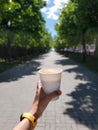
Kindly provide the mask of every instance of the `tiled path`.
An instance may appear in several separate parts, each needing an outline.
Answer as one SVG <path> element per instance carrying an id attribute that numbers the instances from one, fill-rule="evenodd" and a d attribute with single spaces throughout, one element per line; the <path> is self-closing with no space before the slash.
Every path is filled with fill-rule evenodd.
<path id="1" fill-rule="evenodd" d="M 36 84 L 39 79 L 38 70 L 43 67 L 59 67 L 63 69 L 62 80 L 61 84 L 62 96 L 58 99 L 60 100 L 53 101 L 49 104 L 43 115 L 39 120 L 37 125 L 36 130 L 98 130 L 98 76 L 88 70 L 87 69 L 80 66 L 75 63 L 67 58 L 60 55 L 55 52 L 52 51 L 48 53 L 23 65 L 19 65 L 19 66 L 8 71 L 0 75 L 0 130 L 12 130 L 12 128 L 16 125 L 19 120 L 19 117 L 21 113 L 28 111 L 29 108 L 33 99 L 36 88 Z"/>

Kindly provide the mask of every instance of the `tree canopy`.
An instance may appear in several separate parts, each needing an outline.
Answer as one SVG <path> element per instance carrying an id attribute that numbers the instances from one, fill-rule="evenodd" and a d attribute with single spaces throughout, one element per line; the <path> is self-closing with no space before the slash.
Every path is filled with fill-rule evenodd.
<path id="1" fill-rule="evenodd" d="M 32 49 L 31 54 L 33 50 L 33 54 L 34 52 L 34 50 L 38 50 L 39 52 L 44 50 L 44 51 L 50 48 L 51 35 L 47 30 L 45 26 L 45 21 L 42 15 L 40 10 L 46 5 L 46 2 L 42 0 L 27 0 L 29 1 L 21 0 L 1 0 L 0 3 L 0 40 L 1 50 L 4 49 L 6 51 L 4 48 L 7 48 L 7 51 L 10 52 L 10 56 L 8 57 L 13 57 L 12 51 L 17 47 L 23 49 L 23 54 L 25 48 L 26 52 L 25 54 L 27 54 L 29 48 L 31 51 Z M 20 53 L 18 48 L 18 52 L 16 54 Z M 4 53 L 3 55 L 5 55 Z"/>
<path id="2" fill-rule="evenodd" d="M 66 48 L 66 46 L 70 46 L 73 47 L 78 45 L 79 44 L 83 45 L 83 49 L 84 57 L 85 59 L 86 49 L 86 44 L 87 42 L 90 43 L 91 38 L 88 37 L 92 35 L 88 35 L 90 30 L 95 28 L 98 29 L 98 0 L 93 0 L 95 1 L 89 0 L 91 1 L 85 0 L 70 0 L 67 5 L 65 5 L 62 9 L 59 17 L 59 21 L 56 25 L 55 27 L 57 32 L 57 36 L 60 42 L 63 41 L 63 45 L 64 43 Z M 94 38 L 93 36 L 92 38 Z"/>

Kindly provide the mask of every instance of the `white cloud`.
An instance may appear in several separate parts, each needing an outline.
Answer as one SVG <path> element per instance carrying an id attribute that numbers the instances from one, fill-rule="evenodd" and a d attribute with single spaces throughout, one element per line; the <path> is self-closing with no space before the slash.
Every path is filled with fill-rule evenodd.
<path id="1" fill-rule="evenodd" d="M 47 15 L 48 13 L 47 18 L 51 18 L 55 20 L 59 19 L 58 18 L 58 15 L 56 14 L 57 12 L 57 7 L 55 6 L 53 6 L 49 8 L 47 13 Z"/>
<path id="2" fill-rule="evenodd" d="M 52 19 L 57 20 L 58 18 L 59 12 L 62 7 L 63 7 L 64 3 L 67 3 L 69 1 L 67 0 L 54 0 L 53 3 L 54 4 L 50 7 L 46 6 L 48 7 L 45 7 L 41 10 L 43 14 L 44 13 L 48 16 L 46 17 Z M 48 4 L 49 4 L 51 0 L 44 0 L 48 2 Z"/>
<path id="3" fill-rule="evenodd" d="M 46 1 L 47 5 L 49 2 L 49 0 L 43 0 Z"/>
<path id="4" fill-rule="evenodd" d="M 42 14 L 43 13 L 45 13 L 49 10 L 45 7 L 41 9 Z"/>

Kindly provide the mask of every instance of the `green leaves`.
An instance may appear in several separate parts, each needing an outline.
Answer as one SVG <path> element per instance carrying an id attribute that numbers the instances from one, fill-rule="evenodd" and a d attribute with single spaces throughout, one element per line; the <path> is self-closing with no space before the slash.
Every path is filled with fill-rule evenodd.
<path id="1" fill-rule="evenodd" d="M 86 0 L 77 0 L 78 6 L 77 10 L 77 14 L 79 21 L 80 25 L 85 29 L 87 29 L 93 27 L 98 27 L 98 0 L 93 0 L 95 1 L 89 0 L 90 1 Z"/>
<path id="2" fill-rule="evenodd" d="M 4 10 L 8 12 L 8 11 L 12 10 L 10 11 L 13 11 L 17 9 L 21 8 L 20 4 L 15 2 L 8 2 L 10 3 L 5 3 L 3 7 Z"/>
<path id="3" fill-rule="evenodd" d="M 88 36 L 87 40 L 85 41 L 88 41 L 89 37 L 90 36 L 86 35 L 88 31 L 90 28 L 94 28 L 98 29 L 98 0 L 70 0 L 67 5 L 67 6 L 64 7 L 61 11 L 61 13 L 59 17 L 59 24 L 56 25 L 56 30 L 59 38 L 62 39 L 63 39 L 68 42 L 69 46 L 73 45 L 71 44 L 74 43 L 72 44 L 77 44 L 81 42 L 82 33 L 83 33 L 87 36 Z"/>
<path id="4" fill-rule="evenodd" d="M 41 13 L 40 9 L 47 4 L 42 0 L 11 0 L 13 1 L 5 0 L 0 0 L 0 45 L 5 46 L 2 48 L 6 50 L 7 47 L 8 51 L 8 57 L 13 57 L 13 54 L 10 50 L 14 50 L 15 48 L 16 54 L 14 54 L 17 58 L 17 54 L 19 54 L 22 52 L 17 52 L 22 49 L 23 53 L 21 54 L 27 54 L 27 52 L 32 54 L 32 51 L 34 51 L 38 49 L 38 51 L 44 51 L 50 48 L 51 37 L 47 30 L 46 29 L 45 25 L 45 21 Z M 10 21 L 10 26 L 8 26 L 8 22 Z M 2 37 L 3 33 L 5 35 Z M 25 49 L 26 53 L 24 51 Z M 31 51 L 28 51 L 29 50 Z"/>
<path id="5" fill-rule="evenodd" d="M 78 37 L 81 35 L 78 35 L 79 31 L 77 27 L 77 19 L 76 14 L 77 4 L 75 3 L 69 2 L 66 7 L 63 8 L 61 12 L 61 14 L 59 18 L 59 24 L 56 25 L 56 27 L 60 40 L 61 43 L 65 44 L 65 48 L 67 46 L 73 46 L 74 44 L 78 44 Z"/>

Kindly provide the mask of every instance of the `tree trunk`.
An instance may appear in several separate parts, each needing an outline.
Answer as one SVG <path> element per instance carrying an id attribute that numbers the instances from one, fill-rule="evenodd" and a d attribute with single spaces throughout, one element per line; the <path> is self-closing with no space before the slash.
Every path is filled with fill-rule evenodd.
<path id="1" fill-rule="evenodd" d="M 98 57 L 98 35 L 96 36 L 95 49 L 95 55 L 94 53 L 95 57 Z"/>
<path id="2" fill-rule="evenodd" d="M 11 33 L 9 30 L 7 33 L 7 51 L 8 55 L 7 56 L 9 62 L 11 58 L 11 35 L 10 37 Z"/>
<path id="3" fill-rule="evenodd" d="M 82 44 L 83 48 L 82 57 L 82 62 L 85 63 L 86 61 L 86 50 L 85 37 L 85 31 L 83 31 L 82 38 Z"/>

